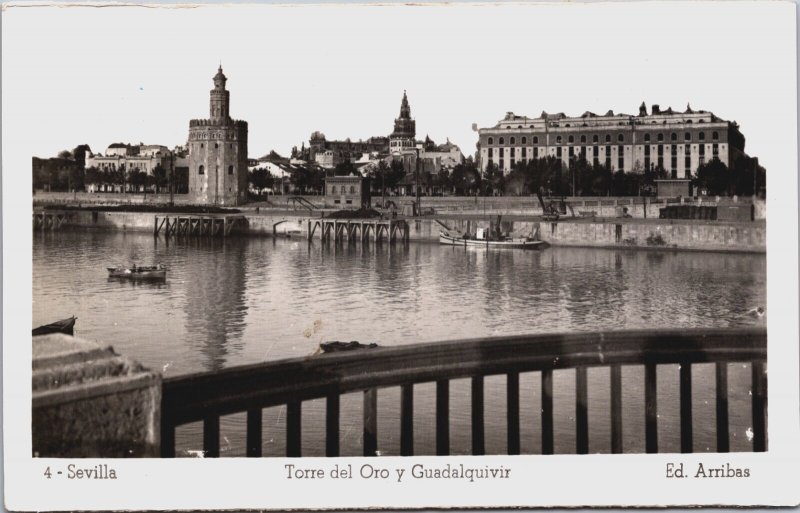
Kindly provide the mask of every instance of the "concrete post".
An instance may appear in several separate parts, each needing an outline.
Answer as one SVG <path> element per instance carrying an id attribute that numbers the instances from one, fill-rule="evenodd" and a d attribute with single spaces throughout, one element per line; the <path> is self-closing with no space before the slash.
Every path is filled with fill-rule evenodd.
<path id="1" fill-rule="evenodd" d="M 148 370 L 135 361 L 115 353 L 112 347 L 60 334 L 33 337 L 32 384 L 32 446 L 34 456 L 43 457 L 156 457 L 159 453 L 161 378 L 159 374 Z"/>

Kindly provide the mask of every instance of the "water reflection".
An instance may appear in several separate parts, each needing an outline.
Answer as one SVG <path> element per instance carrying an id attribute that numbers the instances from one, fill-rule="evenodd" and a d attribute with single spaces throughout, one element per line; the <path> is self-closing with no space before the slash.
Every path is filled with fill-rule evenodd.
<path id="1" fill-rule="evenodd" d="M 204 370 L 214 371 L 225 367 L 229 353 L 240 350 L 243 343 L 242 336 L 245 326 L 245 318 L 248 310 L 245 298 L 248 261 L 243 243 L 228 244 L 224 238 L 193 238 L 181 241 L 186 257 L 184 274 L 185 298 L 185 329 L 187 341 L 205 356 Z"/>

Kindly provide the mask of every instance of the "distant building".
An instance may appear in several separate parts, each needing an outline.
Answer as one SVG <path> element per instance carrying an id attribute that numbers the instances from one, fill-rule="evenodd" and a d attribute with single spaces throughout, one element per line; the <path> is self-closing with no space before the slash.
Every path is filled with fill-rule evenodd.
<path id="1" fill-rule="evenodd" d="M 339 176 L 325 178 L 325 204 L 330 207 L 345 208 L 355 208 L 368 207 L 371 201 L 369 180 L 360 176 Z"/>
<path id="2" fill-rule="evenodd" d="M 333 168 L 340 163 L 360 157 L 364 153 L 388 153 L 390 140 L 386 137 L 371 137 L 365 141 L 337 140 L 328 141 L 322 132 L 316 131 L 311 134 L 306 156 L 301 154 L 301 158 L 312 161 L 325 168 Z"/>
<path id="3" fill-rule="evenodd" d="M 225 88 L 227 80 L 220 67 L 213 79 L 214 89 L 210 91 L 210 119 L 191 119 L 188 143 L 189 193 L 192 202 L 200 204 L 231 205 L 238 205 L 246 202 L 248 183 L 247 171 L 248 167 L 248 127 L 247 122 L 232 119 L 229 114 L 229 92 Z"/>
<path id="4" fill-rule="evenodd" d="M 543 112 L 536 119 L 509 113 L 493 127 L 479 129 L 480 170 L 484 172 L 489 163 L 496 165 L 507 174 L 517 162 L 550 156 L 561 159 L 566 165 L 583 155 L 589 163 L 605 165 L 613 171 L 642 172 L 646 169 L 664 169 L 670 178 L 690 178 L 701 164 L 716 158 L 729 166 L 736 156 L 744 155 L 745 139 L 736 123 L 721 119 L 710 112 L 693 110 L 688 105 L 685 111 L 662 110 L 654 104 L 650 114 L 643 102 L 637 115 L 617 114 L 610 111 L 601 116 L 588 111 L 578 117 L 569 117 L 562 113 L 550 114 Z"/>
<path id="5" fill-rule="evenodd" d="M 169 173 L 173 167 L 173 154 L 166 146 L 158 145 L 134 145 L 119 143 L 114 143 L 106 149 L 105 155 L 97 154 L 86 155 L 85 168 L 95 168 L 101 170 L 113 170 L 124 169 L 129 171 L 135 169 L 152 175 L 155 168 L 159 166 Z"/>
<path id="6" fill-rule="evenodd" d="M 411 110 L 406 91 L 403 92 L 399 117 L 395 119 L 392 133 L 388 137 L 382 136 L 371 137 L 365 141 L 352 141 L 348 139 L 341 141 L 328 141 L 323 133 L 316 131 L 311 134 L 308 148 L 299 149 L 300 157 L 316 164 L 325 169 L 332 169 L 344 162 L 353 162 L 361 171 L 366 171 L 376 165 L 378 160 L 384 160 L 390 156 L 394 159 L 402 159 L 407 172 L 412 172 L 417 158 L 425 161 L 425 166 L 437 172 L 441 169 L 451 169 L 465 160 L 458 146 L 448 142 L 443 145 L 437 145 L 427 137 L 425 141 L 416 141 L 416 122 L 411 116 Z M 369 159 L 364 159 L 366 154 L 370 155 Z"/>

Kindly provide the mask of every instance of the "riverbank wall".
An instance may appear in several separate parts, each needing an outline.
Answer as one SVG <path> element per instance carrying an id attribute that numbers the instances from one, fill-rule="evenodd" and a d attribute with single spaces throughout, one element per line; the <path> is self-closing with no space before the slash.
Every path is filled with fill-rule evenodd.
<path id="1" fill-rule="evenodd" d="M 664 249 L 766 253 L 766 221 L 739 222 L 621 218 L 595 218 L 589 219 L 569 218 L 556 221 L 544 221 L 533 216 L 508 216 L 499 218 L 501 231 L 515 237 L 536 236 L 554 246 Z M 241 236 L 269 236 L 307 239 L 310 222 L 320 217 L 291 212 L 246 212 L 247 226 L 238 231 Z M 473 214 L 448 214 L 434 217 L 406 218 L 409 225 L 409 240 L 420 242 L 437 242 L 441 229 L 447 229 L 471 234 L 478 228 L 488 228 L 496 224 L 498 217 Z M 133 212 L 73 211 L 65 226 L 85 228 L 154 233 L 155 217 L 163 214 Z"/>
<path id="2" fill-rule="evenodd" d="M 734 197 L 704 196 L 698 197 L 656 198 L 646 197 L 568 197 L 564 199 L 570 214 L 611 218 L 625 214 L 633 218 L 658 219 L 661 208 L 678 205 L 690 205 L 725 209 L 752 205 L 753 219 L 766 219 L 766 203 L 763 199 L 747 197 Z M 444 196 L 440 197 L 423 197 L 420 202 L 423 209 L 432 209 L 435 215 L 462 214 L 499 215 L 542 215 L 541 205 L 535 196 L 508 196 L 486 197 Z M 170 202 L 169 194 L 89 193 L 46 192 L 37 191 L 33 198 L 34 205 L 164 205 Z M 278 195 L 239 207 L 244 210 L 276 211 L 289 211 L 300 208 L 297 212 L 303 212 L 294 199 L 302 198 L 307 205 L 312 205 L 318 210 L 325 210 L 325 196 L 284 196 Z M 411 210 L 415 196 L 390 196 L 385 199 L 401 213 Z M 175 205 L 189 205 L 189 195 L 177 194 L 171 199 Z M 382 198 L 373 196 L 372 201 L 373 205 L 381 204 Z M 561 198 L 544 200 L 560 203 Z"/>

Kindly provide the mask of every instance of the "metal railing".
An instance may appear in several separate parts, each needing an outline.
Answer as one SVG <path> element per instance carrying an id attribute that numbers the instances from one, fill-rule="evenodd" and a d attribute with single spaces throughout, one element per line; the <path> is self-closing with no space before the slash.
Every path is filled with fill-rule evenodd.
<path id="1" fill-rule="evenodd" d="M 754 451 L 766 451 L 767 380 L 766 375 L 766 330 L 762 328 L 730 328 L 722 329 L 627 331 L 497 337 L 346 351 L 236 367 L 218 371 L 164 379 L 161 414 L 161 457 L 175 457 L 175 427 L 198 421 L 203 421 L 203 448 L 207 457 L 219 457 L 220 444 L 220 415 L 247 412 L 246 456 L 262 456 L 262 408 L 286 405 L 286 456 L 301 457 L 301 414 L 303 401 L 326 398 L 326 456 L 339 456 L 340 395 L 363 390 L 364 398 L 363 450 L 365 456 L 377 454 L 377 389 L 400 386 L 400 455 L 414 455 L 414 384 L 435 382 L 436 455 L 450 454 L 450 379 L 471 378 L 471 434 L 473 455 L 485 454 L 484 376 L 506 374 L 507 454 L 520 454 L 520 372 L 539 371 L 541 375 L 541 446 L 543 454 L 553 454 L 553 371 L 564 369 L 575 369 L 576 454 L 588 454 L 589 442 L 587 368 L 610 367 L 611 453 L 622 453 L 622 365 L 644 365 L 645 447 L 648 453 L 658 452 L 658 436 L 656 380 L 658 365 L 679 364 L 680 440 L 681 452 L 693 451 L 692 392 L 692 364 L 715 363 L 717 452 L 729 452 L 728 362 L 748 362 L 752 370 L 752 423 Z"/>

